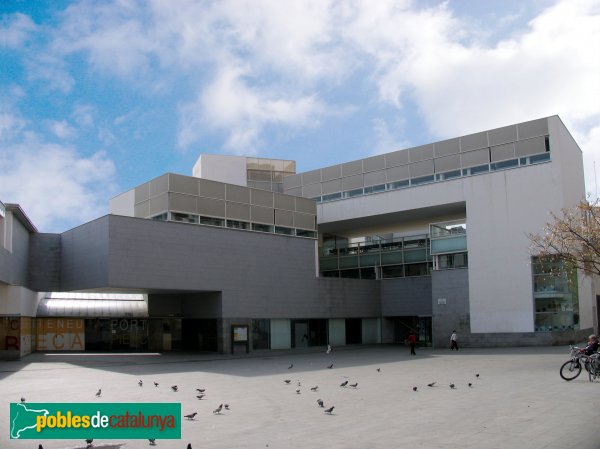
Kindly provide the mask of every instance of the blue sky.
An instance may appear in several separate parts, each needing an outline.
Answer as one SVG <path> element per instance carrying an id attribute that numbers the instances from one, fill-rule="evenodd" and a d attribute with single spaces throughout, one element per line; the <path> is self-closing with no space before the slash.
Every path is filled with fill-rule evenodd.
<path id="1" fill-rule="evenodd" d="M 325 0 L 284 1 L 276 0 L 194 1 L 190 0 L 30 1 L 2 0 L 0 8 L 0 201 L 20 204 L 41 232 L 61 232 L 108 213 L 108 199 L 167 171 L 189 175 L 200 153 L 216 153 L 294 159 L 301 171 L 546 116 L 559 114 L 584 151 L 587 190 L 595 195 L 594 162 L 600 163 L 600 0 L 479 1 Z"/>

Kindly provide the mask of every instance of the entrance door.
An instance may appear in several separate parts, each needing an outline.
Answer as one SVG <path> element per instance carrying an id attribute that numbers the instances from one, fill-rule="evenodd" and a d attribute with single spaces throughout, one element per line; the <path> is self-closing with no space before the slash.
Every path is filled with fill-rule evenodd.
<path id="1" fill-rule="evenodd" d="M 362 344 L 362 318 L 356 318 L 354 319 L 345 319 L 346 339 L 346 344 Z"/>
<path id="2" fill-rule="evenodd" d="M 184 350 L 195 351 L 206 351 L 217 352 L 217 319 L 182 319 L 182 347 Z"/>
<path id="3" fill-rule="evenodd" d="M 309 346 L 309 336 L 308 321 L 294 321 L 292 330 L 293 332 L 293 342 L 295 348 L 301 348 Z"/>

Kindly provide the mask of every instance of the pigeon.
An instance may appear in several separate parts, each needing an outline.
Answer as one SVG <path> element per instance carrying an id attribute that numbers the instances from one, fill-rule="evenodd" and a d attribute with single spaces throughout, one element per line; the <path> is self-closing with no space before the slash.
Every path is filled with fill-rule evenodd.
<path id="1" fill-rule="evenodd" d="M 299 381 L 297 381 L 297 386 L 301 386 L 301 382 Z"/>
<path id="2" fill-rule="evenodd" d="M 324 410 L 325 413 L 331 414 L 335 407 L 333 406 L 328 409 Z"/>
<path id="3" fill-rule="evenodd" d="M 154 438 L 150 438 L 149 440 L 149 444 L 153 446 L 156 445 L 155 440 Z"/>
<path id="4" fill-rule="evenodd" d="M 100 397 L 102 394 L 102 392 L 100 388 L 96 393 L 95 395 L 96 397 Z"/>
<path id="5" fill-rule="evenodd" d="M 436 383 L 437 382 L 433 382 L 426 385 L 429 387 L 434 387 Z"/>
<path id="6" fill-rule="evenodd" d="M 41 443 L 40 445 L 39 443 L 38 448 L 39 449 L 44 449 Z"/>
<path id="7" fill-rule="evenodd" d="M 287 384 L 290 384 L 291 380 L 287 379 L 286 379 L 283 381 Z"/>
<path id="8" fill-rule="evenodd" d="M 21 397 L 21 403 L 27 402 L 26 401 L 25 397 Z"/>
<path id="9" fill-rule="evenodd" d="M 154 382 L 154 386 L 157 387 L 159 386 L 159 383 L 158 382 Z"/>
<path id="10" fill-rule="evenodd" d="M 324 407 L 324 403 L 322 399 L 317 399 L 317 403 L 319 407 Z"/>
<path id="11" fill-rule="evenodd" d="M 293 363 L 289 365 L 291 366 L 288 367 L 288 369 L 292 369 L 293 367 Z"/>
<path id="12" fill-rule="evenodd" d="M 213 414 L 220 414 L 221 410 L 222 410 L 223 404 L 220 404 L 214 411 L 213 409 Z"/>
<path id="13" fill-rule="evenodd" d="M 224 408 L 227 410 L 230 410 L 229 405 L 230 404 L 224 404 Z"/>
<path id="14" fill-rule="evenodd" d="M 476 376 L 478 379 L 480 375 L 478 372 L 475 376 Z"/>
<path id="15" fill-rule="evenodd" d="M 310 390 L 314 392 L 316 392 L 318 390 L 318 386 L 313 386 L 315 387 L 311 387 Z"/>
<path id="16" fill-rule="evenodd" d="M 177 385 L 173 385 L 172 387 L 171 385 L 171 389 L 175 392 L 179 391 L 178 390 L 178 386 Z"/>
<path id="17" fill-rule="evenodd" d="M 417 386 L 413 386 L 412 390 L 413 388 L 413 391 L 417 392 L 416 391 L 418 390 Z"/>
<path id="18" fill-rule="evenodd" d="M 326 352 L 327 354 L 331 353 L 332 349 L 330 345 L 327 345 L 327 349 Z"/>
<path id="19" fill-rule="evenodd" d="M 353 384 L 349 384 L 350 387 L 356 388 L 358 386 L 358 382 L 357 382 Z"/>
<path id="20" fill-rule="evenodd" d="M 327 367 L 328 369 L 332 369 L 333 367 L 333 363 L 328 366 Z"/>
<path id="21" fill-rule="evenodd" d="M 451 389 L 454 389 L 455 388 L 455 384 L 452 383 L 449 385 Z"/>
<path id="22" fill-rule="evenodd" d="M 197 388 L 196 390 L 200 393 L 205 393 L 205 389 L 203 389 Z"/>
<path id="23" fill-rule="evenodd" d="M 184 419 L 185 418 L 189 420 L 193 420 L 197 414 L 196 412 L 186 415 L 184 415 Z"/>
<path id="24" fill-rule="evenodd" d="M 346 381 L 342 382 L 340 385 L 340 387 L 345 387 L 348 383 L 347 379 Z"/>
<path id="25" fill-rule="evenodd" d="M 143 385 L 143 381 L 140 379 L 138 383 L 138 384 L 141 388 Z"/>
<path id="26" fill-rule="evenodd" d="M 297 390 L 296 388 L 296 393 L 299 394 L 300 394 L 301 390 L 298 388 Z"/>
<path id="27" fill-rule="evenodd" d="M 87 445 L 86 447 L 89 448 L 93 446 L 92 441 L 93 443 L 93 439 L 87 439 L 85 440 Z"/>
<path id="28" fill-rule="evenodd" d="M 195 396 L 197 397 L 197 399 L 201 400 L 203 399 L 205 395 L 203 394 Z"/>
<path id="29" fill-rule="evenodd" d="M 469 382 L 468 385 L 470 387 L 472 387 L 472 383 Z"/>
<path id="30" fill-rule="evenodd" d="M 191 443 L 188 443 L 187 448 L 185 449 L 192 449 L 192 447 Z"/>
<path id="31" fill-rule="evenodd" d="M 377 372 L 381 372 L 381 368 L 377 368 Z"/>

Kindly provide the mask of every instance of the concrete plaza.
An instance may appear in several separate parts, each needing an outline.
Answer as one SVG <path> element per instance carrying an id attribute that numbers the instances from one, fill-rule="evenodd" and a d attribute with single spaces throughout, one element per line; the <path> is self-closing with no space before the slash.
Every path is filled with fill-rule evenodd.
<path id="1" fill-rule="evenodd" d="M 0 427 L 0 448 L 38 448 L 39 440 L 9 440 L 9 402 L 18 402 L 23 395 L 30 402 L 181 402 L 183 413 L 198 412 L 194 421 L 182 420 L 182 440 L 157 440 L 157 449 L 185 449 L 189 442 L 193 448 L 409 448 L 432 449 L 596 449 L 600 448 L 600 384 L 589 382 L 585 371 L 575 381 L 567 382 L 559 377 L 559 367 L 568 357 L 568 347 L 560 347 L 444 350 L 418 349 L 417 356 L 411 357 L 407 347 L 385 345 L 365 347 L 336 348 L 328 355 L 323 350 L 306 352 L 270 352 L 231 356 L 208 354 L 117 355 L 87 354 L 33 354 L 20 361 L 0 363 Z M 95 448 L 121 444 L 124 449 L 151 447 L 146 440 L 94 441 Z M 85 442 L 74 440 L 41 440 L 44 449 L 85 447 Z M 231 410 L 215 416 L 212 411 L 221 403 L 228 403 Z M 336 406 L 329 416 L 316 404 L 319 397 L 327 407 Z M 201 401 L 196 398 L 196 388 L 206 388 L 206 395 Z M 346 380 L 358 387 L 339 387 Z M 94 395 L 100 387 L 103 393 L 98 400 Z M 169 387 L 178 384 L 179 392 L 173 392 Z M 138 379 L 145 381 L 143 387 L 138 386 Z"/>

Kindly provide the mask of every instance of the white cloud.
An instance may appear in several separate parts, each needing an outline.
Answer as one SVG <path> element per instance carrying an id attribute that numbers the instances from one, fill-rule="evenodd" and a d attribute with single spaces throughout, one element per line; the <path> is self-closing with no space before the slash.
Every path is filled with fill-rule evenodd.
<path id="1" fill-rule="evenodd" d="M 73 107 L 73 110 L 71 116 L 79 126 L 83 128 L 88 127 L 93 127 L 94 123 L 95 108 L 93 106 L 85 104 L 78 104 Z"/>
<path id="2" fill-rule="evenodd" d="M 582 127 L 581 130 L 571 128 L 571 126 L 578 126 L 566 124 L 571 129 L 574 137 L 581 147 L 586 149 L 583 153 L 584 167 L 586 186 L 586 192 L 591 196 L 591 200 L 599 198 L 600 192 L 600 124 L 590 127 Z M 600 115 L 596 119 L 596 123 L 600 123 Z"/>
<path id="3" fill-rule="evenodd" d="M 87 158 L 79 155 L 73 147 L 41 142 L 36 136 L 28 134 L 23 141 L 3 147 L 0 152 L 0 177 L 3 181 L 0 186 L 0 196 L 3 201 L 20 204 L 41 232 L 61 232 L 67 230 L 58 226 L 73 226 L 107 213 L 107 201 L 109 193 L 115 191 L 114 181 L 115 169 L 114 165 L 105 152 L 98 152 Z"/>
<path id="4" fill-rule="evenodd" d="M 2 48 L 20 49 L 27 41 L 31 35 L 36 29 L 36 25 L 30 17 L 20 13 L 15 13 L 15 14 L 0 16 L 0 43 Z"/>
<path id="5" fill-rule="evenodd" d="M 372 147 L 372 154 L 376 155 L 390 152 L 410 147 L 411 143 L 407 140 L 398 138 L 398 130 L 402 130 L 405 124 L 396 122 L 392 128 L 383 118 L 376 118 L 372 120 L 374 139 Z"/>
<path id="6" fill-rule="evenodd" d="M 227 136 L 224 148 L 238 154 L 254 154 L 260 141 L 261 130 L 268 125 L 282 125 L 292 128 L 313 127 L 324 108 L 321 102 L 313 96 L 287 96 L 276 91 L 249 87 L 244 76 L 246 68 L 231 66 L 222 70 L 212 83 L 205 88 L 194 103 L 183 105 L 180 109 L 181 116 L 178 143 L 181 148 L 186 148 L 201 138 L 203 129 L 210 129 L 225 132 Z"/>
<path id="7" fill-rule="evenodd" d="M 65 140 L 70 140 L 77 136 L 77 130 L 72 126 L 65 120 L 47 120 L 46 123 L 49 129 L 58 139 Z"/>
<path id="8" fill-rule="evenodd" d="M 20 115 L 9 112 L 0 112 L 0 142 L 5 141 L 10 141 L 17 137 L 22 131 L 26 125 L 26 122 Z"/>

